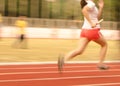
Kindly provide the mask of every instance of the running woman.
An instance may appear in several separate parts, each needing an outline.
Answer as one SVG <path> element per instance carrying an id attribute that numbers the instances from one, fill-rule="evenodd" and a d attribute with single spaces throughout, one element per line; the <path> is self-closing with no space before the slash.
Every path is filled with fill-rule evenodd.
<path id="1" fill-rule="evenodd" d="M 101 33 L 100 32 L 100 27 L 101 29 L 99 22 L 98 24 L 99 19 L 101 19 L 102 12 L 104 5 L 104 0 L 99 0 L 98 2 L 99 10 L 96 6 L 94 2 L 94 0 L 81 0 L 80 5 L 81 3 L 82 13 L 84 16 L 84 22 L 82 28 L 81 34 L 80 37 L 80 41 L 78 47 L 70 52 L 64 56 L 59 56 L 58 61 L 58 68 L 61 73 L 63 66 L 65 62 L 66 61 L 70 60 L 76 56 L 79 55 L 81 55 L 84 51 L 86 47 L 90 41 L 93 41 L 101 46 L 100 54 L 99 56 L 100 60 L 97 66 L 100 69 L 108 69 L 108 65 L 107 67 L 103 62 L 104 62 L 107 50 L 107 43 L 105 39 Z"/>
<path id="2" fill-rule="evenodd" d="M 27 42 L 25 36 L 25 30 L 27 26 L 26 16 L 19 16 L 18 20 L 15 22 L 15 25 L 17 29 L 17 33 L 18 33 L 17 39 L 12 46 L 16 48 L 25 48 L 23 49 L 27 48 Z"/>

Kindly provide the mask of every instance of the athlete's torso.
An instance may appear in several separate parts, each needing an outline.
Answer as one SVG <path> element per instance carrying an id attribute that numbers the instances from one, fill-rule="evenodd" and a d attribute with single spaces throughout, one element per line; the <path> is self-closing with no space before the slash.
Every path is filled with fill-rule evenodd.
<path id="1" fill-rule="evenodd" d="M 88 12 L 88 14 L 92 22 L 97 23 L 98 21 L 98 10 L 94 2 L 93 2 L 89 0 L 87 1 L 87 5 L 90 9 Z M 84 18 L 84 22 L 82 28 L 82 29 L 93 29 L 100 28 L 100 24 L 97 24 L 96 27 L 92 28 L 91 27 L 90 23 L 89 23 L 85 17 Z"/>
<path id="2" fill-rule="evenodd" d="M 25 29 L 27 25 L 27 22 L 26 21 L 18 20 L 17 20 L 15 24 L 20 30 L 19 31 L 20 34 L 24 34 L 25 33 Z"/>

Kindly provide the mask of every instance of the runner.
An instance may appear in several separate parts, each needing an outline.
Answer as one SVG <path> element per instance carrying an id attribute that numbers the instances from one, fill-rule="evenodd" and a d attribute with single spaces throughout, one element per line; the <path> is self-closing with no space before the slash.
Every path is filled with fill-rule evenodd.
<path id="1" fill-rule="evenodd" d="M 94 41 L 95 42 L 101 46 L 100 54 L 99 56 L 100 60 L 98 64 L 98 68 L 101 69 L 108 69 L 108 65 L 107 67 L 103 62 L 105 59 L 106 54 L 107 50 L 107 43 L 105 39 L 101 33 L 100 32 L 100 28 L 101 28 L 99 23 L 98 23 L 101 18 L 102 12 L 104 5 L 104 0 L 99 0 L 98 4 L 99 8 L 98 10 L 94 2 L 94 1 L 95 0 L 81 0 L 80 5 L 81 3 L 82 12 L 84 16 L 84 24 L 83 24 L 81 33 L 80 37 L 80 41 L 78 47 L 70 52 L 64 56 L 60 55 L 62 56 L 59 56 L 58 61 L 58 68 L 61 73 L 63 66 L 65 62 L 66 61 L 70 60 L 75 57 L 75 56 L 80 55 L 82 54 L 90 41 Z"/>
<path id="2" fill-rule="evenodd" d="M 26 49 L 27 47 L 27 40 L 26 42 L 27 39 L 25 37 L 25 32 L 26 34 L 25 30 L 27 26 L 26 16 L 19 16 L 18 20 L 15 22 L 15 25 L 17 29 L 17 39 L 13 44 L 12 46 L 16 48 L 21 48 Z"/>

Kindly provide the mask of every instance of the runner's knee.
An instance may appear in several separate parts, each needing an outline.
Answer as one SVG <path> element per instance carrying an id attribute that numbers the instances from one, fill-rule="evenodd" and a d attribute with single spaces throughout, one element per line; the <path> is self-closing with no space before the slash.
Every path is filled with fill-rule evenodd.
<path id="1" fill-rule="evenodd" d="M 103 47 L 107 47 L 108 46 L 107 42 L 102 43 L 100 44 L 102 48 Z"/>

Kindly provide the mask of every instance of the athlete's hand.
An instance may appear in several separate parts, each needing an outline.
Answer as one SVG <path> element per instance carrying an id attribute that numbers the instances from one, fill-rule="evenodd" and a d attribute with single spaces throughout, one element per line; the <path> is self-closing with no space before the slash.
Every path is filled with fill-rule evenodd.
<path id="1" fill-rule="evenodd" d="M 99 0 L 98 3 L 99 8 L 103 8 L 104 6 L 104 0 Z"/>
<path id="2" fill-rule="evenodd" d="M 92 23 L 91 25 L 91 29 L 92 28 L 96 27 L 97 23 Z"/>

